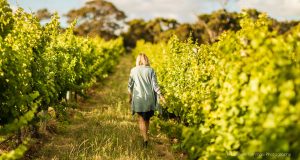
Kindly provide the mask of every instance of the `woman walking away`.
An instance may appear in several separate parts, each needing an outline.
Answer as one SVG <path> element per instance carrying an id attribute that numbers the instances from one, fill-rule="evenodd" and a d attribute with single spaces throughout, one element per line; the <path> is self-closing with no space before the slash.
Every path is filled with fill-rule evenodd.
<path id="1" fill-rule="evenodd" d="M 138 113 L 138 122 L 141 134 L 144 140 L 143 147 L 147 147 L 148 142 L 148 138 L 147 134 L 149 127 L 149 122 L 150 118 L 154 115 L 154 110 L 158 104 L 158 97 L 164 101 L 164 97 L 161 94 L 160 89 L 157 82 L 157 78 L 154 69 L 150 67 L 150 64 L 148 58 L 145 54 L 142 53 L 137 56 L 136 63 L 136 67 L 132 68 L 130 74 L 128 85 L 129 97 L 129 102 L 131 105 L 132 110 L 132 114 Z"/>

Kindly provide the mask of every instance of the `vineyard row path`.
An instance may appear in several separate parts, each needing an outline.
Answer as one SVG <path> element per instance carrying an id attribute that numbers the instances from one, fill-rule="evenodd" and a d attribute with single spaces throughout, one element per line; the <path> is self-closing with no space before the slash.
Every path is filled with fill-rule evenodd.
<path id="1" fill-rule="evenodd" d="M 133 67 L 134 61 L 132 55 L 127 54 L 122 56 L 119 63 L 114 70 L 107 78 L 90 89 L 88 93 L 89 97 L 87 100 L 83 100 L 78 103 L 79 107 L 71 112 L 68 112 L 69 118 L 66 124 L 60 122 L 57 124 L 57 131 L 51 135 L 48 139 L 43 142 L 34 154 L 34 159 L 92 159 L 99 160 L 114 159 L 126 160 L 155 159 L 169 159 L 167 160 L 177 159 L 171 148 L 169 141 L 163 134 L 158 133 L 154 134 L 150 134 L 150 140 L 148 148 L 142 148 L 142 138 L 140 135 L 137 123 L 137 117 L 131 115 L 128 100 L 127 85 L 130 68 Z"/>

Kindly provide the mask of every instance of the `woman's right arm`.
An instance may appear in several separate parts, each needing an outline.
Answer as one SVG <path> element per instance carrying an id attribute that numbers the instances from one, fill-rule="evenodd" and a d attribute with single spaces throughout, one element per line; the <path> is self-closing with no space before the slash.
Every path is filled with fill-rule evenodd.
<path id="1" fill-rule="evenodd" d="M 132 71 L 131 69 L 129 78 L 128 83 L 128 91 L 131 95 L 132 94 L 134 83 L 133 76 L 132 75 Z"/>
<path id="2" fill-rule="evenodd" d="M 132 75 L 132 71 L 130 71 L 130 74 L 128 84 L 129 99 L 129 103 L 131 103 L 132 99 L 132 94 L 133 90 L 134 82 Z"/>

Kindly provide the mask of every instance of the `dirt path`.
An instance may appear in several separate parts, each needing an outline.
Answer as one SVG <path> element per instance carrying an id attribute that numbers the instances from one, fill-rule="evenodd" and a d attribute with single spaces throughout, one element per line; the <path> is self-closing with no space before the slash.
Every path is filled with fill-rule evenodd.
<path id="1" fill-rule="evenodd" d="M 160 134 L 158 135 L 151 134 L 150 137 L 149 147 L 145 149 L 142 146 L 142 140 L 137 125 L 136 117 L 131 115 L 130 111 L 130 107 L 127 101 L 127 84 L 129 71 L 132 66 L 132 60 L 130 55 L 122 56 L 120 63 L 116 68 L 114 73 L 110 76 L 101 84 L 97 84 L 90 92 L 91 98 L 81 103 L 79 108 L 73 111 L 69 124 L 61 125 L 64 127 L 59 127 L 59 132 L 51 136 L 51 138 L 45 142 L 35 155 L 36 159 L 88 159 L 103 160 L 110 159 L 114 160 L 118 159 L 122 160 L 161 159 L 165 159 L 169 160 L 176 159 L 172 152 L 167 138 Z"/>

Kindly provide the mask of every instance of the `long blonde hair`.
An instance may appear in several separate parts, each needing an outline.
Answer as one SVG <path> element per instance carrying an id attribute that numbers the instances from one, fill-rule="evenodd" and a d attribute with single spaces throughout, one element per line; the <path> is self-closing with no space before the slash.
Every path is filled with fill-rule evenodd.
<path id="1" fill-rule="evenodd" d="M 137 56 L 136 61 L 136 66 L 145 65 L 146 66 L 150 66 L 150 63 L 148 57 L 145 55 L 147 54 L 141 53 Z"/>

